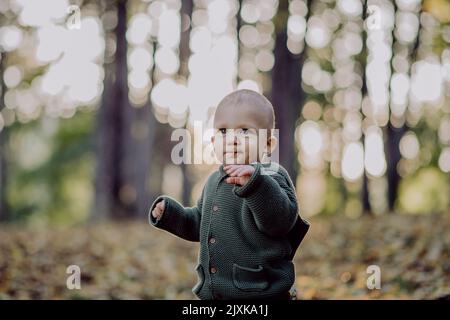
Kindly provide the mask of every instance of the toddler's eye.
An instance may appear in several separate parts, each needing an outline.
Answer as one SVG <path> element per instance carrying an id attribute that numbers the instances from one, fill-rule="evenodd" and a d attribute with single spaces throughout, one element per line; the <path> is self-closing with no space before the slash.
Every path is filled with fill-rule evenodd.
<path id="1" fill-rule="evenodd" d="M 219 131 L 220 133 L 225 134 L 226 134 L 226 130 L 228 129 L 224 128 L 220 128 Z"/>
<path id="2" fill-rule="evenodd" d="M 248 128 L 242 128 L 238 130 L 238 134 L 243 135 L 244 135 L 244 136 L 249 134 L 250 132 Z"/>

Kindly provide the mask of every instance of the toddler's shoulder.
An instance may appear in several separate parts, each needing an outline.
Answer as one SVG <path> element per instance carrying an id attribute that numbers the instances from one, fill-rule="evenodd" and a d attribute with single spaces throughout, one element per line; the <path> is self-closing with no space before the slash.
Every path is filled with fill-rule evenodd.
<path id="1" fill-rule="evenodd" d="M 270 162 L 272 163 L 262 163 L 261 166 L 261 171 L 263 174 L 270 175 L 285 177 L 285 178 L 289 178 L 289 175 L 286 169 L 280 164 L 275 162 Z"/>
<path id="2" fill-rule="evenodd" d="M 287 171 L 281 164 L 274 162 L 270 162 L 272 163 L 266 163 L 262 164 L 262 173 L 273 177 L 275 180 L 287 183 L 290 187 L 294 188 L 294 186 L 288 172 Z"/>

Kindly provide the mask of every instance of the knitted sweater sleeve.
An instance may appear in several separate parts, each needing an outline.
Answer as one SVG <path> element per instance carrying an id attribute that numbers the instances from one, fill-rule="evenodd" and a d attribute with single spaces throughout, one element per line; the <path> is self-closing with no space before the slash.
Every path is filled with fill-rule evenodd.
<path id="1" fill-rule="evenodd" d="M 238 196 L 243 198 L 253 215 L 257 226 L 260 231 L 270 236 L 279 236 L 286 235 L 293 227 L 298 217 L 298 206 L 294 188 L 290 179 L 279 172 L 271 172 L 268 174 L 260 163 L 251 164 L 256 168 L 254 172 L 247 183 L 241 187 L 237 185 L 233 188 L 233 192 Z"/>
<path id="2" fill-rule="evenodd" d="M 201 196 L 198 200 L 196 206 L 192 207 L 184 207 L 176 200 L 166 195 L 163 195 L 156 198 L 150 208 L 148 215 L 149 223 L 156 227 L 167 231 L 179 237 L 189 241 L 199 242 L 200 224 L 204 189 Z M 152 212 L 157 203 L 165 199 L 165 205 L 163 213 L 159 220 L 153 217 Z"/>

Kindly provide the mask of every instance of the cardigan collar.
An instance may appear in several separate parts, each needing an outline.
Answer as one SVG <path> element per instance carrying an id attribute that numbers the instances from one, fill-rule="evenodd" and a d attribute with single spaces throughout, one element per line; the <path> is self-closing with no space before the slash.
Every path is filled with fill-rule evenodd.
<path id="1" fill-rule="evenodd" d="M 227 174 L 224 169 L 223 166 L 224 168 L 224 164 L 221 164 L 219 168 L 220 176 L 220 178 L 222 178 L 226 176 Z"/>

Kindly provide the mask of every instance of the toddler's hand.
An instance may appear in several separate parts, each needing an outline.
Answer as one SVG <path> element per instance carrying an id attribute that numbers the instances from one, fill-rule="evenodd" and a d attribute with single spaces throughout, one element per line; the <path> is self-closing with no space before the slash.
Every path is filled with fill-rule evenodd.
<path id="1" fill-rule="evenodd" d="M 253 173 L 254 173 L 255 169 L 253 166 L 249 165 L 225 165 L 224 168 L 225 172 L 231 177 L 226 178 L 226 182 L 232 184 L 245 185 L 249 180 Z"/>
<path id="2" fill-rule="evenodd" d="M 155 206 L 152 212 L 152 216 L 158 220 L 161 219 L 162 215 L 164 211 L 165 206 L 164 204 L 164 200 L 158 202 Z"/>

